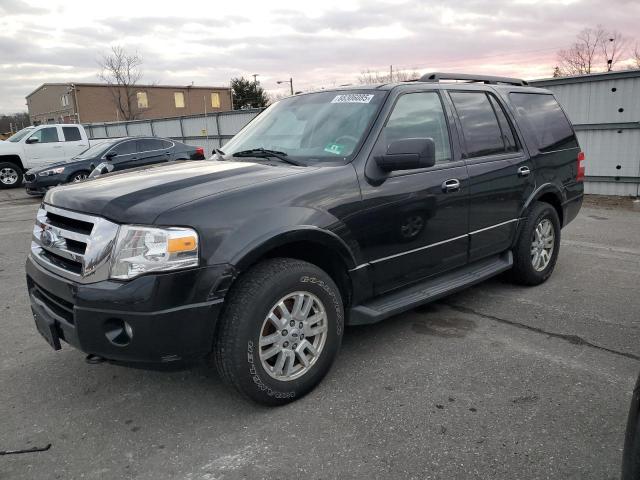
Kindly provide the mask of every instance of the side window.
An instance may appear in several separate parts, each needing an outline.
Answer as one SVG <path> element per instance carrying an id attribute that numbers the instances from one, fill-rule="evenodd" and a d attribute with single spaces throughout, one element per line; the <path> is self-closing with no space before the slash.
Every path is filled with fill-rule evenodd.
<path id="1" fill-rule="evenodd" d="M 155 150 L 159 150 L 165 148 L 163 144 L 165 143 L 161 140 L 151 139 L 142 139 L 137 141 L 138 146 L 137 148 L 138 152 L 145 152 Z"/>
<path id="2" fill-rule="evenodd" d="M 81 135 L 78 127 L 62 127 L 63 132 L 65 141 L 67 142 L 74 141 L 80 141 L 81 139 Z"/>
<path id="3" fill-rule="evenodd" d="M 215 92 L 211 93 L 211 104 L 212 108 L 220 108 L 220 98 L 219 93 Z"/>
<path id="4" fill-rule="evenodd" d="M 578 146 L 576 138 L 568 119 L 553 96 L 548 94 L 526 93 L 510 93 L 510 98 L 519 116 L 524 119 L 524 127 L 534 140 L 538 151 L 543 152 L 574 148 Z"/>
<path id="5" fill-rule="evenodd" d="M 37 131 L 29 137 L 36 139 L 38 143 L 51 143 L 59 141 L 57 129 L 56 127 L 46 127 L 48 128 L 43 128 Z"/>
<path id="6" fill-rule="evenodd" d="M 128 155 L 136 152 L 135 141 L 126 141 L 114 147 L 111 151 L 117 153 L 118 156 Z"/>
<path id="7" fill-rule="evenodd" d="M 497 116 L 503 139 L 505 146 L 507 152 L 514 152 L 518 151 L 518 145 L 516 141 L 514 132 L 501 105 L 493 95 L 489 94 L 489 98 L 492 105 Z"/>
<path id="8" fill-rule="evenodd" d="M 442 104 L 438 94 L 434 92 L 422 92 L 420 93 L 411 93 L 400 96 L 383 130 L 379 141 L 383 144 L 384 150 L 394 141 L 410 138 L 433 138 L 435 145 L 436 163 L 451 161 L 451 152 L 447 124 Z"/>
<path id="9" fill-rule="evenodd" d="M 501 153 L 505 153 L 505 144 L 502 138 L 502 134 L 496 116 L 487 96 L 484 92 L 451 92 L 451 97 L 460 120 L 467 149 L 468 158 L 477 157 Z"/>
<path id="10" fill-rule="evenodd" d="M 173 145 L 173 143 L 167 140 L 162 140 L 161 143 L 161 148 L 164 149 L 168 149 L 172 147 Z"/>

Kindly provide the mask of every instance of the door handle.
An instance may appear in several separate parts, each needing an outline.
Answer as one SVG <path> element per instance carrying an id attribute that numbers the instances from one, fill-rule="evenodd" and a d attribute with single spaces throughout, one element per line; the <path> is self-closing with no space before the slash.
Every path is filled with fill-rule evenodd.
<path id="1" fill-rule="evenodd" d="M 531 172 L 531 170 L 526 166 L 521 166 L 517 171 L 519 177 L 524 177 L 528 176 Z"/>
<path id="2" fill-rule="evenodd" d="M 461 185 L 459 180 L 457 179 L 449 179 L 445 181 L 444 181 L 442 185 L 442 189 L 444 193 L 455 192 L 459 191 Z"/>

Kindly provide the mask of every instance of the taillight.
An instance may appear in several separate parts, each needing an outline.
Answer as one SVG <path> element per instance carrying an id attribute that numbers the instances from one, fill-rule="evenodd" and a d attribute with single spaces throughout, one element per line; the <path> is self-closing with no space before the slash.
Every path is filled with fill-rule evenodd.
<path id="1" fill-rule="evenodd" d="M 577 160 L 577 168 L 576 181 L 580 182 L 584 181 L 585 177 L 585 167 L 584 163 L 585 159 L 584 151 L 583 153 L 582 151 L 578 153 Z"/>
<path id="2" fill-rule="evenodd" d="M 204 148 L 202 147 L 197 147 L 196 150 L 196 155 L 203 156 L 204 158 Z"/>

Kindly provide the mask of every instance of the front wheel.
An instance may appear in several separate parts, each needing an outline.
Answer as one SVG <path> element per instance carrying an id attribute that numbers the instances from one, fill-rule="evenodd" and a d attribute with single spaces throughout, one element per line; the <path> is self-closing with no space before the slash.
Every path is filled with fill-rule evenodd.
<path id="1" fill-rule="evenodd" d="M 517 283 L 525 285 L 539 285 L 548 279 L 552 273 L 556 263 L 560 246 L 561 228 L 558 214 L 553 206 L 544 202 L 538 202 L 531 209 L 525 220 L 514 250 L 514 264 L 511 274 L 512 279 Z"/>
<path id="2" fill-rule="evenodd" d="M 71 183 L 76 183 L 85 180 L 89 177 L 90 172 L 86 171 L 80 171 L 75 173 L 70 176 L 69 181 Z"/>
<path id="3" fill-rule="evenodd" d="M 13 188 L 17 187 L 21 185 L 23 180 L 23 173 L 21 168 L 17 166 L 13 163 L 7 162 L 0 162 L 0 188 L 3 189 Z"/>
<path id="4" fill-rule="evenodd" d="M 342 339 L 344 320 L 342 300 L 338 289 L 332 279 L 323 271 L 310 263 L 293 259 L 279 258 L 264 261 L 243 274 L 229 292 L 215 341 L 214 354 L 216 366 L 222 378 L 247 397 L 257 402 L 269 405 L 281 405 L 302 397 L 317 385 L 328 371 L 338 352 Z"/>

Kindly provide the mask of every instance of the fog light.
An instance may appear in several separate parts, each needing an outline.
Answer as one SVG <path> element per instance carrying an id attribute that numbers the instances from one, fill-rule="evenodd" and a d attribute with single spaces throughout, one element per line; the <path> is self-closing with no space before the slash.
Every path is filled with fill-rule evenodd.
<path id="1" fill-rule="evenodd" d="M 126 346 L 130 343 L 133 336 L 133 330 L 130 324 L 123 320 L 119 319 L 112 319 L 107 320 L 104 324 L 105 335 L 109 341 L 111 343 L 117 346 Z"/>

